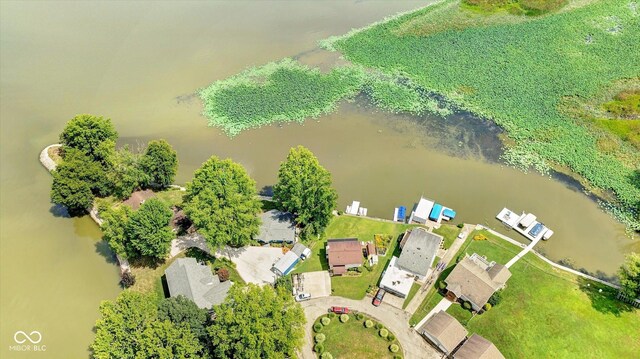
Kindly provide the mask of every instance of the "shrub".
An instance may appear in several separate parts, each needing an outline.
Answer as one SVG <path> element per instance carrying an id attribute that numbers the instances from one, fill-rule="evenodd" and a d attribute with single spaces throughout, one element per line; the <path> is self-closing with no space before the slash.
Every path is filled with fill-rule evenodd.
<path id="1" fill-rule="evenodd" d="M 217 274 L 219 278 L 220 282 L 224 282 L 228 280 L 229 278 L 229 272 L 227 268 L 220 268 L 217 273 Z"/>
<path id="2" fill-rule="evenodd" d="M 465 308 L 465 309 L 470 310 L 472 306 L 470 302 L 466 301 L 461 305 Z"/>
<path id="3" fill-rule="evenodd" d="M 315 332 L 319 332 L 322 331 L 323 327 L 323 325 L 322 324 L 318 322 L 313 325 L 313 329 Z"/>
<path id="4" fill-rule="evenodd" d="M 464 224 L 463 223 L 459 223 L 458 225 L 457 223 L 457 228 L 461 228 L 460 229 L 464 227 Z"/>
<path id="5" fill-rule="evenodd" d="M 349 319 L 349 315 L 347 314 L 341 314 L 340 316 L 340 320 L 342 323 L 346 323 Z"/>
<path id="6" fill-rule="evenodd" d="M 493 306 L 489 303 L 486 303 L 483 307 L 484 310 L 487 311 L 491 309 L 492 307 Z"/>
<path id="7" fill-rule="evenodd" d="M 333 355 L 332 354 L 328 352 L 324 352 L 320 357 L 322 359 L 333 359 Z"/>
<path id="8" fill-rule="evenodd" d="M 331 321 L 332 320 L 328 317 L 323 317 L 321 320 L 322 325 L 327 326 Z"/>
<path id="9" fill-rule="evenodd" d="M 128 288 L 134 285 L 136 281 L 135 276 L 134 274 L 129 271 L 122 272 L 120 284 L 125 288 Z"/>
<path id="10" fill-rule="evenodd" d="M 389 350 L 393 353 L 397 353 L 399 350 L 399 346 L 396 344 L 392 344 L 389 346 Z"/>
<path id="11" fill-rule="evenodd" d="M 380 323 L 376 323 L 375 325 L 376 329 L 382 329 L 383 327 L 384 326 Z"/>
<path id="12" fill-rule="evenodd" d="M 334 319 L 336 317 L 336 313 L 332 312 L 328 314 L 328 316 L 330 319 Z"/>
<path id="13" fill-rule="evenodd" d="M 357 320 L 362 320 L 364 319 L 364 315 L 361 313 L 356 313 L 355 317 L 356 317 Z"/>
<path id="14" fill-rule="evenodd" d="M 447 285 L 444 281 L 440 281 L 439 283 L 438 281 L 438 287 L 440 290 L 444 290 L 445 289 Z"/>
<path id="15" fill-rule="evenodd" d="M 489 298 L 488 303 L 492 305 L 490 306 L 495 306 L 499 304 L 501 302 L 502 298 L 501 293 L 503 291 L 497 291 Z"/>
<path id="16" fill-rule="evenodd" d="M 322 354 L 324 351 L 324 345 L 320 343 L 319 343 L 314 346 L 314 351 L 319 354 Z"/>
<path id="17" fill-rule="evenodd" d="M 315 342 L 317 343 L 321 343 L 325 341 L 326 339 L 326 338 L 325 334 L 321 333 L 315 335 Z"/>
<path id="18" fill-rule="evenodd" d="M 366 328 L 370 328 L 374 325 L 373 321 L 370 320 L 366 320 L 364 323 L 364 324 Z"/>
<path id="19" fill-rule="evenodd" d="M 387 340 L 391 342 L 395 340 L 396 339 L 394 335 L 391 333 L 389 333 L 387 337 Z"/>
<path id="20" fill-rule="evenodd" d="M 380 337 L 385 338 L 387 338 L 388 334 L 389 334 L 388 330 L 383 328 L 384 329 L 380 329 L 379 332 Z"/>

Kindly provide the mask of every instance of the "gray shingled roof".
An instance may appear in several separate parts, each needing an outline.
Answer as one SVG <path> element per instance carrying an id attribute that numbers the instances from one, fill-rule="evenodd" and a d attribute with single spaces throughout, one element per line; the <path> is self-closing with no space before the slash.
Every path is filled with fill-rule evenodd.
<path id="1" fill-rule="evenodd" d="M 426 276 L 431 265 L 441 244 L 443 237 L 432 233 L 420 228 L 415 228 L 404 235 L 408 238 L 403 238 L 404 243 L 400 257 L 396 265 L 405 270 L 418 275 Z"/>
<path id="2" fill-rule="evenodd" d="M 295 240 L 295 227 L 292 214 L 276 210 L 270 210 L 261 214 L 261 221 L 262 223 L 259 229 L 259 233 L 255 238 L 255 239 L 264 243 L 281 242 L 293 243 Z"/>
<path id="3" fill-rule="evenodd" d="M 229 290 L 233 283 L 230 281 L 220 282 L 219 277 L 213 274 L 210 267 L 204 265 L 198 264 L 194 258 L 178 258 L 165 270 L 165 274 L 171 297 L 182 295 L 192 300 L 201 308 L 210 308 L 214 305 L 221 304 L 226 297 Z"/>
<path id="4" fill-rule="evenodd" d="M 500 352 L 495 345 L 480 335 L 474 334 L 466 340 L 464 343 L 454 354 L 454 359 L 506 359 Z"/>

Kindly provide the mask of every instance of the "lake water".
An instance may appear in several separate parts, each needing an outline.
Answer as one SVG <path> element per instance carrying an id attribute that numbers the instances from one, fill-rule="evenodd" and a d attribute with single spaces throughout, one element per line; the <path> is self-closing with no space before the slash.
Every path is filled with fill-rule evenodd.
<path id="1" fill-rule="evenodd" d="M 341 209 L 353 200 L 360 200 L 372 216 L 390 218 L 396 205 L 411 206 L 422 194 L 456 210 L 461 221 L 480 223 L 502 229 L 493 217 L 503 207 L 534 212 L 557 234 L 540 248 L 553 259 L 572 258 L 577 266 L 613 273 L 628 250 L 640 250 L 640 244 L 625 237 L 623 227 L 598 209 L 596 204 L 572 185 L 535 174 L 526 174 L 501 165 L 498 159 L 501 151 L 497 136 L 501 131 L 491 124 L 459 114 L 447 118 L 396 116 L 371 108 L 363 99 L 342 105 L 336 113 L 303 123 L 269 127 L 248 131 L 230 139 L 214 128 L 207 128 L 195 90 L 249 67 L 291 56 L 322 67 L 334 60 L 315 51 L 317 40 L 423 5 L 424 1 L 220 2 L 140 2 L 136 3 L 42 2 L 0 2 L 1 115 L 0 276 L 0 356 L 14 358 L 74 358 L 87 356 L 100 301 L 114 298 L 118 292 L 118 272 L 100 238 L 99 230 L 89 218 L 71 219 L 57 216 L 48 200 L 51 178 L 37 161 L 39 150 L 56 140 L 66 121 L 78 113 L 92 113 L 112 118 L 125 144 L 145 143 L 152 138 L 165 138 L 177 148 L 181 165 L 177 181 L 183 184 L 208 156 L 231 157 L 245 166 L 261 188 L 274 183 L 278 166 L 291 146 L 301 144 L 310 148 L 333 174 Z M 40 331 L 47 352 L 10 351 L 16 331 Z"/>

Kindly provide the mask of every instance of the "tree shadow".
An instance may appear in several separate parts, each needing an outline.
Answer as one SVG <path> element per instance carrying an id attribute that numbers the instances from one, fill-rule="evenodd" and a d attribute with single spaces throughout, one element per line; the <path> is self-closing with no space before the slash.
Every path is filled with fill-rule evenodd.
<path id="1" fill-rule="evenodd" d="M 137 256 L 139 257 L 128 258 L 129 264 L 133 267 L 142 267 L 154 269 L 165 263 L 165 258 L 159 258 L 148 256 Z"/>
<path id="2" fill-rule="evenodd" d="M 117 261 L 115 253 L 113 252 L 108 243 L 104 240 L 100 240 L 95 243 L 96 254 L 97 253 L 101 255 L 101 256 L 105 258 L 106 262 L 110 264 L 117 264 Z"/>
<path id="3" fill-rule="evenodd" d="M 236 258 L 246 251 L 246 247 L 232 248 L 234 247 L 225 246 L 225 247 L 218 250 L 217 252 L 221 254 L 230 258 Z"/>
<path id="4" fill-rule="evenodd" d="M 578 277 L 578 284 L 581 291 L 587 295 L 591 302 L 593 308 L 599 312 L 605 314 L 611 314 L 617 317 L 621 316 L 622 313 L 634 311 L 636 309 L 631 305 L 623 302 L 615 298 L 617 297 L 618 290 L 602 284 L 594 282 L 582 277 Z"/>
<path id="5" fill-rule="evenodd" d="M 323 246 L 323 247 L 317 250 L 316 252 L 320 262 L 322 270 L 329 270 L 329 265 L 326 257 L 327 253 L 326 251 L 326 247 Z"/>
<path id="6" fill-rule="evenodd" d="M 49 210 L 49 211 L 54 217 L 63 218 L 70 218 L 72 217 L 65 206 L 58 204 L 52 204 L 52 205 Z"/>
<path id="7" fill-rule="evenodd" d="M 273 195 L 273 186 L 271 185 L 265 185 L 267 186 L 263 186 L 258 193 L 259 195 L 264 196 L 272 197 Z"/>

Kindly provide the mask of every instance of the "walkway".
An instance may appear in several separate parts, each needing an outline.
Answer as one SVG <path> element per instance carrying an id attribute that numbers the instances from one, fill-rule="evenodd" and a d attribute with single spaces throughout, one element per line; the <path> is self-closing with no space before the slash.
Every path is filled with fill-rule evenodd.
<path id="1" fill-rule="evenodd" d="M 63 145 L 59 144 L 53 144 L 44 148 L 41 152 L 39 156 L 39 159 L 42 165 L 50 172 L 51 172 L 56 169 L 57 165 L 49 155 L 48 152 L 50 148 L 55 147 L 60 147 Z"/>
<path id="2" fill-rule="evenodd" d="M 427 359 L 434 358 L 441 358 L 441 354 L 429 345 L 418 333 L 408 326 L 410 314 L 397 308 L 391 306 L 383 302 L 380 307 L 376 307 L 371 304 L 371 298 L 367 297 L 361 300 L 354 300 L 341 297 L 331 296 L 332 297 L 317 298 L 301 303 L 304 310 L 307 323 L 305 327 L 305 344 L 302 350 L 302 358 L 307 359 L 316 359 L 316 355 L 312 352 L 313 335 L 312 326 L 315 320 L 320 316 L 327 313 L 330 306 L 345 306 L 363 313 L 379 321 L 393 332 L 400 342 L 404 350 L 404 358 L 422 358 Z"/>
<path id="3" fill-rule="evenodd" d="M 465 224 L 461 231 L 463 235 L 462 238 L 456 238 L 441 260 L 441 262 L 448 264 L 459 250 L 466 240 L 469 234 L 475 229 L 475 225 Z M 426 282 L 420 290 L 412 299 L 408 306 L 406 307 L 406 311 L 413 314 L 415 312 L 426 297 L 431 287 L 435 284 L 437 276 L 440 276 L 441 271 L 436 271 L 432 280 Z"/>
<path id="4" fill-rule="evenodd" d="M 452 302 L 446 298 L 442 298 L 442 300 L 415 326 L 416 330 L 422 326 L 429 318 L 440 311 L 446 311 L 452 304 Z"/>
<path id="5" fill-rule="evenodd" d="M 535 238 L 532 242 L 513 258 L 504 266 L 508 268 L 509 268 L 530 251 L 541 239 L 541 237 Z"/>

